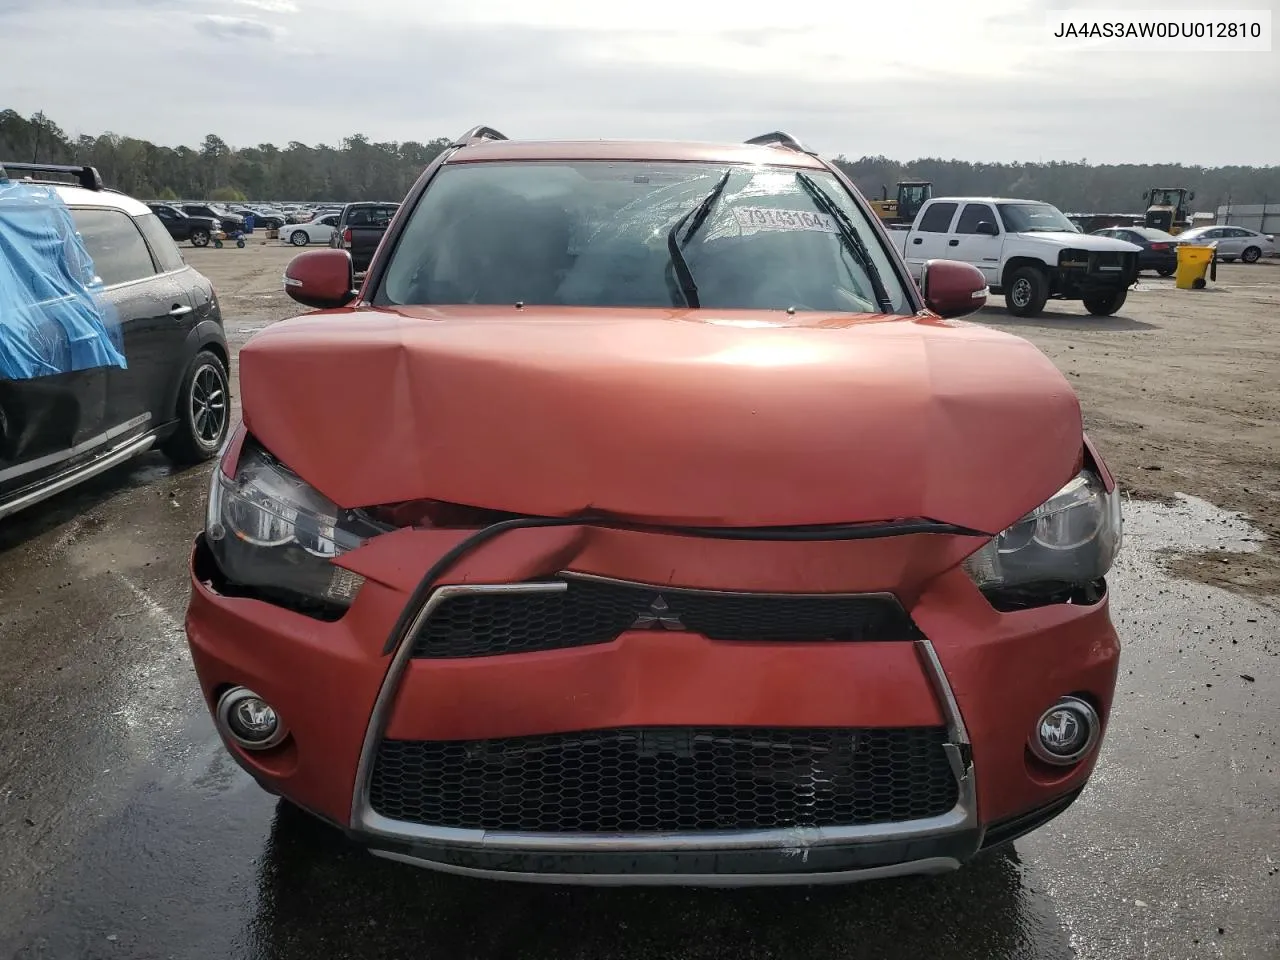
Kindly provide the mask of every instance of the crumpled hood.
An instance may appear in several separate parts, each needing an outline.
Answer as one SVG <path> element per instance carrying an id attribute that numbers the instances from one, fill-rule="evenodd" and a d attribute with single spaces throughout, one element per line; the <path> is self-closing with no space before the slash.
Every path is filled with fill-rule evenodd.
<path id="1" fill-rule="evenodd" d="M 347 310 L 309 315 L 275 325 L 257 335 L 240 353 L 240 383 L 246 427 L 264 446 L 341 507 L 355 507 L 427 498 L 531 515 L 562 516 L 591 511 L 651 524 L 743 526 L 837 524 L 922 517 L 994 533 L 1042 502 L 1073 475 L 1083 447 L 1078 399 L 1052 363 L 1025 340 L 977 325 L 924 317 L 796 316 L 763 323 L 760 312 L 707 315 L 684 311 L 466 307 Z"/>

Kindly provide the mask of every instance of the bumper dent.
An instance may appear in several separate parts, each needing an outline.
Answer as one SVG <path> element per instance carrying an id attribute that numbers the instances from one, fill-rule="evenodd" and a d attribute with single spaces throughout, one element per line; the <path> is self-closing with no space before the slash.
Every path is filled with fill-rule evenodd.
<path id="1" fill-rule="evenodd" d="M 784 881 L 786 867 L 804 863 L 810 871 L 797 876 L 820 877 L 824 872 L 810 861 L 816 851 L 834 861 L 829 874 L 849 881 L 847 862 L 875 853 L 875 848 L 894 847 L 891 862 L 856 867 L 851 872 L 882 876 L 945 870 L 955 857 L 933 855 L 939 842 L 960 845 L 955 854 L 968 858 L 981 845 L 970 743 L 957 702 L 929 639 L 912 640 L 923 669 L 934 688 L 948 729 L 947 755 L 959 787 L 955 808 L 940 816 L 889 824 L 680 834 L 625 835 L 554 833 L 503 833 L 431 826 L 389 819 L 377 813 L 369 802 L 372 767 L 413 649 L 412 638 L 440 604 L 457 595 L 488 593 L 546 593 L 566 590 L 564 579 L 514 584 L 442 586 L 432 592 L 402 636 L 378 694 L 366 733 L 357 767 L 351 813 L 351 831 L 375 844 L 380 855 L 460 872 L 514 877 L 532 872 L 519 865 L 540 855 L 553 855 L 561 866 L 559 871 L 539 861 L 537 874 L 551 869 L 558 882 L 572 882 L 563 871 L 565 863 L 578 863 L 584 875 L 615 878 L 612 882 L 691 883 L 713 879 L 719 884 Z M 670 871 L 648 872 L 645 863 L 666 860 Z M 716 869 L 707 875 L 697 874 L 698 864 Z M 921 846 L 918 856 L 909 852 L 904 845 Z M 911 870 L 905 861 L 918 861 L 925 866 Z"/>

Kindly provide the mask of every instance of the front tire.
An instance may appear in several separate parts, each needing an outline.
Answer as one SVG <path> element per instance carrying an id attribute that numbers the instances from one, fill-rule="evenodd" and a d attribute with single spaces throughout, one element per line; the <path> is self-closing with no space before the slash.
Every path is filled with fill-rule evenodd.
<path id="1" fill-rule="evenodd" d="M 308 245 L 309 241 L 309 235 L 304 231 L 294 231 L 290 236 L 290 243 L 296 247 L 300 247 Z"/>
<path id="2" fill-rule="evenodd" d="M 171 460 L 183 465 L 197 464 L 213 458 L 221 447 L 229 428 L 231 411 L 229 377 L 222 360 L 212 351 L 202 350 L 193 358 L 182 380 L 177 407 L 178 430 L 162 445 L 162 450 Z"/>
<path id="3" fill-rule="evenodd" d="M 1048 279 L 1042 270 L 1032 266 L 1024 266 L 1016 269 L 1010 276 L 1008 282 L 1004 284 L 1006 307 L 1011 314 L 1020 317 L 1031 317 L 1040 314 L 1043 310 L 1049 296 L 1049 286 Z"/>
<path id="4" fill-rule="evenodd" d="M 1124 304 L 1127 298 L 1127 288 L 1121 288 L 1117 290 L 1111 290 L 1086 296 L 1083 300 L 1084 305 L 1090 314 L 1096 316 L 1110 316 L 1116 313 Z"/>
<path id="5" fill-rule="evenodd" d="M 1261 250 L 1257 247 L 1250 246 L 1243 251 L 1240 258 L 1247 263 L 1255 263 L 1261 258 Z"/>
<path id="6" fill-rule="evenodd" d="M 210 232 L 205 230 L 196 230 L 191 234 L 190 241 L 194 247 L 205 247 L 209 245 L 211 237 Z"/>

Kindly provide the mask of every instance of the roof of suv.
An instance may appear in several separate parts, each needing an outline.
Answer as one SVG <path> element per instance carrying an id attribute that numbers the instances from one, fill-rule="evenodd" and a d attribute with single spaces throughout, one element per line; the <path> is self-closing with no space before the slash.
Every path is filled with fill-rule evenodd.
<path id="1" fill-rule="evenodd" d="M 96 207 L 120 210 L 131 216 L 141 216 L 151 212 L 147 205 L 125 194 L 110 189 L 92 190 L 64 182 L 14 177 L 11 182 L 54 187 L 61 198 L 68 205 L 82 207 Z"/>
<path id="2" fill-rule="evenodd" d="M 817 156 L 778 146 L 671 141 L 600 140 L 584 141 L 483 140 L 467 143 L 448 158 L 448 164 L 502 160 L 585 160 L 693 162 L 773 165 L 825 170 L 825 164 Z"/>

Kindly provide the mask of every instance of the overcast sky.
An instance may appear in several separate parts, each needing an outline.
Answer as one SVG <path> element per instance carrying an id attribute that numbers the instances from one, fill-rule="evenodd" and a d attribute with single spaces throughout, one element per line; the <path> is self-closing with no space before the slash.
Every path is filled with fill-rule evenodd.
<path id="1" fill-rule="evenodd" d="M 171 145 L 194 144 L 213 131 L 235 146 L 295 141 L 336 144 L 353 132 L 378 140 L 430 140 L 483 122 L 519 138 L 653 137 L 738 140 L 780 127 L 827 154 L 1002 160 L 1280 164 L 1280 53 L 1212 54 L 1090 53 L 1049 38 L 1045 11 L 1065 5 L 1057 0 L 823 0 L 800 3 L 769 0 L 531 0 L 0 0 L 0 105 L 28 115 L 40 109 L 71 134 L 111 131 Z M 1209 7 L 1193 0 L 1114 1 L 1110 7 Z M 1227 0 L 1230 8 L 1276 9 L 1276 0 Z M 1072 6 L 1108 6 L 1083 0 Z"/>

